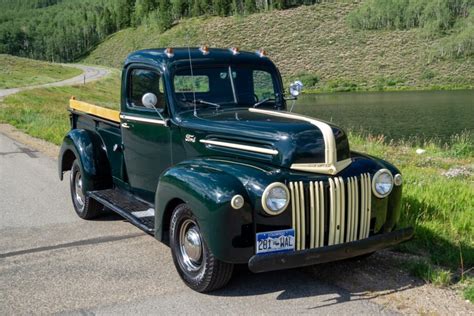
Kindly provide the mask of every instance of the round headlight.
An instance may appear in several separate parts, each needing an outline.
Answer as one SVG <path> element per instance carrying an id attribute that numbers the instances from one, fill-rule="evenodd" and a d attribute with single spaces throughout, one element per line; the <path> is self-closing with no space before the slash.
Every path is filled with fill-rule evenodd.
<path id="1" fill-rule="evenodd" d="M 393 186 L 393 177 L 391 173 L 388 169 L 382 169 L 378 171 L 377 171 L 374 176 L 372 182 L 372 189 L 375 196 L 379 198 L 383 198 L 389 195 L 392 190 Z"/>
<path id="2" fill-rule="evenodd" d="M 269 185 L 264 191 L 262 197 L 262 206 L 265 212 L 270 215 L 277 215 L 282 213 L 287 207 L 289 203 L 289 193 L 288 189 L 283 183 L 276 182 Z"/>

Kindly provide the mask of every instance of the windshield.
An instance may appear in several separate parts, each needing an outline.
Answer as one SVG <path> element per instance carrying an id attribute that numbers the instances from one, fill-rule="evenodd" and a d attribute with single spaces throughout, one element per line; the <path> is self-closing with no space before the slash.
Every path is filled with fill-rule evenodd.
<path id="1" fill-rule="evenodd" d="M 211 107 L 219 108 L 226 107 L 273 107 L 276 105 L 281 106 L 282 96 L 278 92 L 277 79 L 275 73 L 269 69 L 240 65 L 210 66 L 203 67 L 193 65 L 192 73 L 189 67 L 180 68 L 175 71 L 172 80 L 175 100 L 177 101 L 178 112 L 192 110 L 196 104 L 196 109 Z"/>

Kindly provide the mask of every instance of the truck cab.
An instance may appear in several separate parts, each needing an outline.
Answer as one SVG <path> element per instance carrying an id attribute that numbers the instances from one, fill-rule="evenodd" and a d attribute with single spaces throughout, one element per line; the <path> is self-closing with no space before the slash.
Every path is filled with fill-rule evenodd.
<path id="1" fill-rule="evenodd" d="M 116 212 L 157 239 L 169 244 L 176 268 L 185 283 L 196 291 L 207 292 L 224 286 L 230 280 L 234 264 L 247 264 L 253 273 L 297 267 L 359 256 L 410 239 L 414 231 L 410 228 L 398 229 L 403 179 L 398 169 L 386 161 L 351 151 L 346 133 L 336 125 L 288 111 L 287 98 L 279 71 L 264 51 L 243 52 L 236 49 L 211 49 L 205 46 L 200 48 L 154 49 L 138 51 L 129 55 L 123 66 L 120 110 L 107 109 L 74 99 L 70 101 L 71 131 L 65 136 L 59 158 L 59 176 L 70 170 L 71 196 L 75 210 L 81 218 L 90 219 L 100 216 L 105 208 Z M 298 85 L 293 85 L 294 97 L 299 93 Z"/>

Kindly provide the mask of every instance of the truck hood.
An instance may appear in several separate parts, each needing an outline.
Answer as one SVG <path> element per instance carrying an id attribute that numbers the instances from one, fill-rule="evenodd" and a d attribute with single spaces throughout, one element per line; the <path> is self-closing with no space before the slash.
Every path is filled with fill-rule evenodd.
<path id="1" fill-rule="evenodd" d="M 262 160 L 278 166 L 300 170 L 331 174 L 335 174 L 350 163 L 350 151 L 347 136 L 343 130 L 338 127 L 326 122 L 305 116 L 283 111 L 277 111 L 252 108 L 248 109 L 232 109 L 221 111 L 199 111 L 197 117 L 192 113 L 187 113 L 179 117 L 182 135 L 186 145 L 188 156 L 230 156 L 236 158 L 253 159 Z"/>

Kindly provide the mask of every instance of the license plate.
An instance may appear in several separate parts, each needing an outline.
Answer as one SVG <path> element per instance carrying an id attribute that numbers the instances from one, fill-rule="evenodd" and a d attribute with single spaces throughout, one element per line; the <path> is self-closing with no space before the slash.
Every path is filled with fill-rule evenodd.
<path id="1" fill-rule="evenodd" d="M 256 253 L 259 254 L 281 252 L 294 251 L 295 247 L 295 234 L 294 229 L 286 229 L 288 230 L 283 230 L 267 232 L 257 233 L 256 236 Z"/>

